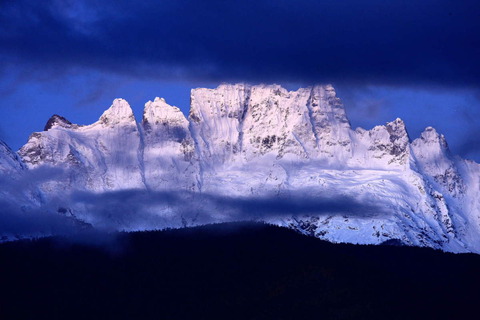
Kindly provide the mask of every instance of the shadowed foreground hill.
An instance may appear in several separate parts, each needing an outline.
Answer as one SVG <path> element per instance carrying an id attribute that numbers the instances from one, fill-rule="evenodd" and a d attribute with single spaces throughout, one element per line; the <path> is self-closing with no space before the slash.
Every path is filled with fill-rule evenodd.
<path id="1" fill-rule="evenodd" d="M 0 245 L 0 319 L 78 318 L 91 319 L 280 319 L 434 319 L 458 319 L 480 315 L 480 256 L 469 254 L 456 255 L 423 248 L 383 246 L 360 246 L 330 243 L 304 236 L 287 229 L 252 223 L 232 223 L 169 231 L 121 234 L 114 245 L 109 248 L 67 244 L 57 240 L 47 239 L 31 242 L 19 242 Z"/>

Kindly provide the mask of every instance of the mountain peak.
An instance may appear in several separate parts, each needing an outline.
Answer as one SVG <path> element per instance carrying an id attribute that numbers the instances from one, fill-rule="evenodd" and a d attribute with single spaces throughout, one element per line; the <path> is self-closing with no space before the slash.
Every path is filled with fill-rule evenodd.
<path id="1" fill-rule="evenodd" d="M 134 122 L 135 118 L 132 110 L 130 106 L 126 100 L 120 98 L 116 98 L 113 102 L 110 108 L 105 111 L 98 121 L 105 125 L 114 125 L 123 122 Z"/>
<path id="2" fill-rule="evenodd" d="M 316 92 L 320 91 L 324 92 L 325 95 L 332 96 L 336 96 L 336 92 L 334 87 L 330 84 L 316 84 L 312 87 L 312 91 Z"/>
<path id="3" fill-rule="evenodd" d="M 444 136 L 440 134 L 432 127 L 427 127 L 421 134 L 419 138 L 415 139 L 412 143 L 412 147 L 418 159 L 427 159 L 433 163 L 445 163 L 441 167 L 450 167 L 449 153 L 450 154 L 447 143 Z"/>
<path id="4" fill-rule="evenodd" d="M 244 89 L 251 86 L 245 83 L 236 83 L 232 84 L 228 83 L 223 83 L 217 86 L 217 88 L 209 90 L 214 90 L 231 89 Z M 200 88 L 198 89 L 202 89 L 204 88 Z"/>
<path id="5" fill-rule="evenodd" d="M 399 118 L 394 119 L 396 120 L 387 123 L 386 126 L 387 129 L 390 134 L 393 135 L 400 137 L 407 137 L 408 139 L 408 132 L 407 134 L 406 126 L 403 120 Z"/>
<path id="6" fill-rule="evenodd" d="M 148 101 L 145 105 L 143 113 L 143 117 L 142 122 L 145 126 L 149 126 L 155 124 L 160 124 L 185 123 L 185 126 L 188 126 L 187 120 L 181 111 L 178 107 L 169 105 L 164 98 L 155 97 L 154 101 Z"/>
<path id="7" fill-rule="evenodd" d="M 350 123 L 347 116 L 342 102 L 336 95 L 335 89 L 332 85 L 328 84 L 326 85 L 316 85 L 310 88 L 311 90 L 308 104 L 318 126 L 323 127 L 327 125 L 333 125 L 350 129 Z"/>
<path id="8" fill-rule="evenodd" d="M 47 131 L 52 128 L 57 126 L 65 128 L 71 128 L 75 125 L 65 118 L 56 114 L 53 114 L 47 122 L 44 128 L 44 131 Z"/>
<path id="9" fill-rule="evenodd" d="M 443 134 L 439 134 L 436 130 L 435 128 L 429 126 L 422 132 L 420 138 L 423 143 L 428 144 L 437 144 L 443 149 L 448 149 L 448 145 L 445 138 Z"/>

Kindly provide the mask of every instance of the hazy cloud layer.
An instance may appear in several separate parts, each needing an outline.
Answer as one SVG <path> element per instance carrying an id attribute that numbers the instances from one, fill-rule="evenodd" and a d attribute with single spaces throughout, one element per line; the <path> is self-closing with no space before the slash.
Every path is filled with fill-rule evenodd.
<path id="1" fill-rule="evenodd" d="M 11 239 L 17 236 L 37 236 L 57 234 L 71 234 L 76 233 L 85 227 L 70 217 L 58 213 L 58 203 L 57 199 L 52 199 L 47 201 L 36 191 L 38 186 L 42 184 L 58 180 L 64 180 L 66 172 L 59 168 L 53 168 L 45 167 L 22 172 L 22 174 L 4 174 L 0 176 L 0 237 L 6 236 Z M 62 200 L 66 199 L 64 196 Z"/>
<path id="2" fill-rule="evenodd" d="M 0 199 L 0 237 L 6 236 L 10 239 L 17 236 L 21 237 L 30 236 L 61 235 L 78 233 L 81 229 L 80 226 L 72 219 L 66 217 L 54 212 L 50 212 L 41 208 L 29 207 L 22 207 Z"/>
<path id="3" fill-rule="evenodd" d="M 166 0 L 161 2 L 90 0 L 80 2 L 51 0 L 45 1 L 0 1 L 0 54 L 5 61 L 29 64 L 34 68 L 66 71 L 78 68 L 91 68 L 108 72 L 168 78 L 225 81 L 243 80 L 252 81 L 345 82 L 367 82 L 379 84 L 449 84 L 478 86 L 480 78 L 480 17 L 480 2 L 472 0 L 458 2 L 449 0 L 405 1 L 384 1 L 378 0 L 356 1 L 301 1 L 271 0 L 221 1 Z"/>
<path id="4" fill-rule="evenodd" d="M 158 192 L 139 190 L 127 190 L 122 191 L 103 193 L 76 193 L 73 197 L 73 203 L 85 205 L 88 220 L 101 227 L 119 229 L 142 229 L 142 225 L 148 228 L 189 225 L 199 223 L 209 223 L 227 221 L 250 220 L 263 220 L 275 218 L 285 218 L 304 215 L 315 215 L 319 216 L 327 214 L 331 215 L 342 214 L 350 216 L 370 217 L 382 214 L 384 210 L 373 204 L 346 196 L 330 195 L 317 196 L 307 195 L 305 190 L 290 191 L 288 195 L 279 196 L 271 195 L 246 197 L 232 197 L 212 194 L 183 192 L 179 191 Z"/>
<path id="5" fill-rule="evenodd" d="M 373 217 L 384 214 L 384 210 L 374 204 L 344 196 L 306 196 L 305 191 L 299 190 L 284 196 L 240 197 L 232 197 L 175 191 L 167 192 L 154 192 L 142 190 L 126 190 L 102 193 L 76 192 L 70 197 L 59 197 L 40 206 L 20 206 L 2 200 L 0 214 L 0 235 L 49 235 L 53 234 L 68 235 L 79 235 L 92 229 L 88 226 L 93 226 L 95 230 L 105 232 L 118 231 L 163 229 L 169 227 L 182 227 L 203 224 L 223 222 L 252 220 L 259 221 L 296 217 L 307 215 L 319 216 L 328 215 L 343 215 L 353 217 Z"/>

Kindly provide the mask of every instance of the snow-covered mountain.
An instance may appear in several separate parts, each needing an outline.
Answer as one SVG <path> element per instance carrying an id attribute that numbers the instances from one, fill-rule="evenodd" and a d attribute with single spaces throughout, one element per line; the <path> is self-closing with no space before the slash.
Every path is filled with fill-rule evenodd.
<path id="1" fill-rule="evenodd" d="M 95 124 L 79 126 L 56 114 L 49 120 L 43 132 L 33 133 L 17 155 L 4 145 L 0 145 L 0 170 L 21 176 L 47 169 L 57 171 L 55 178 L 40 180 L 31 191 L 33 203 L 50 208 L 59 208 L 94 226 L 110 225 L 117 229 L 148 229 L 244 219 L 258 219 L 285 226 L 331 241 L 376 244 L 392 239 L 411 245 L 427 246 L 455 252 L 480 252 L 480 164 L 452 156 L 443 136 L 429 127 L 412 143 L 402 120 L 398 119 L 370 130 L 352 129 L 343 106 L 331 84 L 289 91 L 277 85 L 224 84 L 215 89 L 193 89 L 191 93 L 191 109 L 187 120 L 178 108 L 169 105 L 161 98 L 146 102 L 142 122 L 137 122 L 128 103 L 122 99 L 116 99 Z"/>

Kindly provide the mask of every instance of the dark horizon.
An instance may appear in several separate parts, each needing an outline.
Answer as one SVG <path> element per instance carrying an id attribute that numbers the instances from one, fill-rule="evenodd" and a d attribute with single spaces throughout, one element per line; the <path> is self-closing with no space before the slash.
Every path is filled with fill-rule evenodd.
<path id="1" fill-rule="evenodd" d="M 175 230 L 127 233 L 119 234 L 115 242 L 110 242 L 108 247 L 81 245 L 58 239 L 47 239 L 0 244 L 0 258 L 5 261 L 0 278 L 3 284 L 0 296 L 0 316 L 11 318 L 34 318 L 40 314 L 56 318 L 101 318 L 131 319 L 132 315 L 145 319 L 162 318 L 185 319 L 305 319 L 320 315 L 326 319 L 440 319 L 467 318 L 477 311 L 480 257 L 473 254 L 454 254 L 436 251 L 429 248 L 399 247 L 388 245 L 372 246 L 332 243 L 305 236 L 288 229 L 259 223 L 238 222 Z"/>

